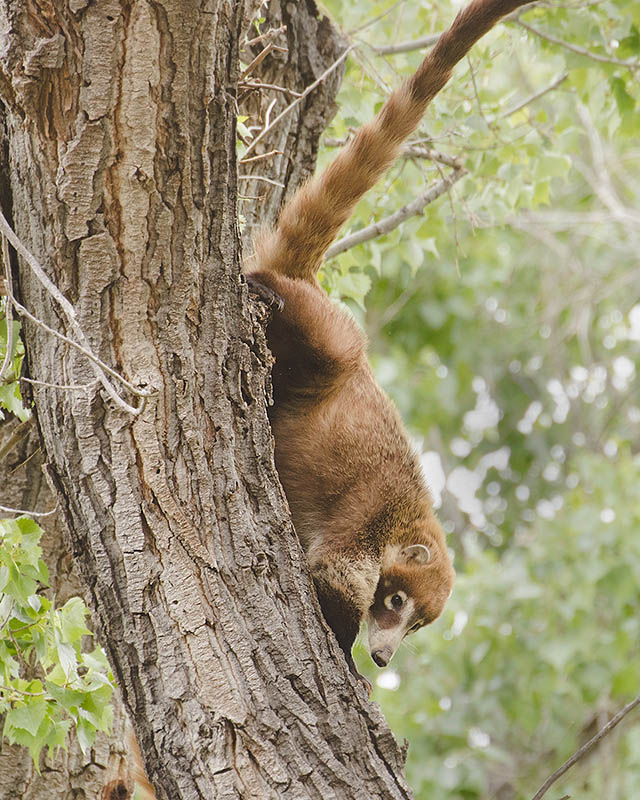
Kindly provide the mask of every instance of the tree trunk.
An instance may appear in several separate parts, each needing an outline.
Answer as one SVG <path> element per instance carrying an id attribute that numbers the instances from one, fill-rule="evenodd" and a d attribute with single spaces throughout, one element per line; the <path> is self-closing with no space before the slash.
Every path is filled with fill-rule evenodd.
<path id="1" fill-rule="evenodd" d="M 79 325 L 92 351 L 140 389 L 153 392 L 138 415 L 130 414 L 98 380 L 89 359 L 31 320 L 24 325 L 29 375 L 54 386 L 34 386 L 33 400 L 50 480 L 95 618 L 159 798 L 407 797 L 402 755 L 379 712 L 349 674 L 335 640 L 323 622 L 273 465 L 272 442 L 266 414 L 270 360 L 263 333 L 264 309 L 251 303 L 239 275 L 240 253 L 236 206 L 235 115 L 239 38 L 246 11 L 240 5 L 211 0 L 203 7 L 188 0 L 154 2 L 1 0 L 5 40 L 0 87 L 8 112 L 13 218 L 16 231 L 76 310 L 73 322 L 22 258 L 18 272 L 19 296 L 30 311 L 49 327 L 77 340 Z M 308 148 L 277 166 L 280 175 L 303 177 L 312 161 L 321 125 L 333 106 L 324 102 L 324 116 L 311 108 L 312 130 L 305 129 L 305 105 L 291 123 L 294 140 L 304 128 Z M 296 20 L 312 25 L 315 8 L 301 1 L 289 21 L 290 61 L 295 71 L 312 62 L 298 51 L 312 44 L 294 37 Z M 141 401 L 109 375 L 109 381 L 129 405 Z M 337 41 L 325 31 L 323 58 L 333 59 Z M 301 70 L 292 79 L 308 80 Z"/>

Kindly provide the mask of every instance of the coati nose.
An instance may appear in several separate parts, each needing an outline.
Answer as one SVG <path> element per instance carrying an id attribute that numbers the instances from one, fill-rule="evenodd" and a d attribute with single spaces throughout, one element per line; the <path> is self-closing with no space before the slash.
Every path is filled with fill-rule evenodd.
<path id="1" fill-rule="evenodd" d="M 382 649 L 376 650 L 371 653 L 371 657 L 378 667 L 385 667 L 389 662 L 391 658 L 392 653 L 390 648 L 384 648 Z"/>

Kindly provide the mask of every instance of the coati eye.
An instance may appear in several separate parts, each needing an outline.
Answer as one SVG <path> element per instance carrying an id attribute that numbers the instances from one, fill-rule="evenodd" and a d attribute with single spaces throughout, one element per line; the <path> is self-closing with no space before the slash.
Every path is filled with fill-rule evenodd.
<path id="1" fill-rule="evenodd" d="M 399 591 L 389 595 L 384 599 L 384 604 L 389 610 L 393 610 L 398 611 L 403 605 L 407 598 L 406 592 L 400 590 Z"/>

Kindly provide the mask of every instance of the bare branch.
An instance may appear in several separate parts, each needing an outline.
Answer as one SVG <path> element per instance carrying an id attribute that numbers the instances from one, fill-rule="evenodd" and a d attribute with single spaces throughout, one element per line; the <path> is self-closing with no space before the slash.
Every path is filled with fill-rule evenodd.
<path id="1" fill-rule="evenodd" d="M 269 53 L 273 51 L 282 52 L 287 52 L 287 48 L 281 47 L 277 47 L 273 42 L 269 42 L 266 46 L 250 63 L 241 74 L 239 80 L 242 81 L 252 72 L 253 72 Z"/>
<path id="2" fill-rule="evenodd" d="M 410 159 L 419 158 L 423 158 L 449 166 L 455 169 L 459 169 L 463 168 L 463 162 L 459 157 L 446 154 L 430 148 L 424 147 L 418 143 L 409 142 L 404 145 L 399 157 Z M 349 137 L 342 139 L 327 137 L 322 144 L 328 147 L 342 147 L 348 143 Z"/>
<path id="3" fill-rule="evenodd" d="M 326 255 L 327 259 L 332 258 L 352 247 L 377 237 L 388 233 L 396 228 L 408 218 L 421 214 L 425 207 L 440 196 L 468 172 L 465 168 L 455 170 L 413 201 L 387 217 L 360 230 L 346 236 L 334 243 L 328 250 Z"/>
<path id="4" fill-rule="evenodd" d="M 140 414 L 144 407 L 145 398 L 151 396 L 152 392 L 140 389 L 136 387 L 94 355 L 91 351 L 83 331 L 77 321 L 75 310 L 72 305 L 49 278 L 35 257 L 23 244 L 0 211 L 0 231 L 27 262 L 35 275 L 47 291 L 60 306 L 64 312 L 80 344 L 46 326 L 17 301 L 13 293 L 11 285 L 7 285 L 7 298 L 19 312 L 44 329 L 75 347 L 89 358 L 97 377 L 109 395 L 121 408 L 134 415 Z M 132 406 L 121 398 L 107 378 L 105 372 L 109 374 L 117 380 L 133 394 L 142 398 L 141 404 L 137 407 Z"/>
<path id="5" fill-rule="evenodd" d="M 563 775 L 579 760 L 589 752 L 623 720 L 625 716 L 640 704 L 640 695 L 624 707 L 593 737 L 587 742 L 569 759 L 547 779 L 531 800 L 540 800 L 552 785 Z"/>
<path id="6" fill-rule="evenodd" d="M 524 22 L 517 17 L 513 17 L 513 22 L 536 36 L 577 54 L 598 62 L 615 64 L 633 70 L 640 68 L 640 62 L 632 60 L 623 60 L 601 55 L 569 43 L 550 34 L 544 32 Z"/>
<path id="7" fill-rule="evenodd" d="M 49 516 L 55 513 L 57 509 L 57 507 L 47 512 L 37 512 L 29 510 L 18 509 L 1 505 L 0 506 L 0 512 L 21 515 L 26 515 L 32 517 L 44 517 Z"/>
<path id="8" fill-rule="evenodd" d="M 434 34 L 416 40 L 399 43 L 391 45 L 371 46 L 371 49 L 378 55 L 391 55 L 404 53 L 426 48 L 435 45 L 441 34 Z"/>
<path id="9" fill-rule="evenodd" d="M 286 31 L 286 25 L 283 25 L 277 28 L 272 28 L 266 31 L 262 34 L 244 43 L 243 47 L 250 47 L 265 40 L 276 40 L 278 36 Z"/>
<path id="10" fill-rule="evenodd" d="M 273 84 L 254 81 L 241 81 L 238 85 L 245 89 L 267 89 L 288 94 L 294 97 L 299 97 L 301 93 L 290 89 Z"/>
<path id="11" fill-rule="evenodd" d="M 400 5 L 404 4 L 407 0 L 396 0 L 396 2 L 390 7 L 376 16 L 356 28 L 349 31 L 348 34 L 351 36 L 364 30 L 372 26 L 382 19 L 387 16 Z"/>
<path id="12" fill-rule="evenodd" d="M 82 391 L 86 392 L 94 388 L 98 382 L 97 380 L 86 384 L 56 384 L 29 378 L 21 375 L 20 380 L 29 383 L 33 385 L 62 390 L 78 391 Z"/>
<path id="13" fill-rule="evenodd" d="M 496 117 L 501 119 L 509 117 L 556 88 L 568 78 L 568 72 L 566 72 L 561 75 L 545 88 L 535 93 L 526 99 Z"/>
<path id="14" fill-rule="evenodd" d="M 277 150 L 273 150 L 266 153 L 250 157 L 251 158 L 244 158 L 239 159 L 238 164 L 244 164 L 249 163 L 265 159 L 274 155 L 282 155 L 284 151 Z"/>
<path id="15" fill-rule="evenodd" d="M 10 267 L 8 247 L 6 238 L 2 236 L 2 258 L 5 275 L 5 282 L 7 297 L 5 304 L 5 316 L 7 333 L 6 336 L 6 349 L 5 356 L 0 371 L 0 384 L 10 365 L 13 348 L 13 306 L 9 296 L 12 294 L 12 279 Z"/>
<path id="16" fill-rule="evenodd" d="M 577 110 L 586 132 L 589 140 L 592 158 L 593 170 L 589 169 L 580 170 L 602 203 L 608 210 L 612 214 L 625 224 L 629 224 L 640 230 L 640 212 L 627 208 L 620 199 L 614 187 L 606 161 L 603 144 L 586 107 L 579 103 Z"/>
<path id="17" fill-rule="evenodd" d="M 266 135 L 271 130 L 278 124 L 281 119 L 285 116 L 307 96 L 314 89 L 327 78 L 327 76 L 339 66 L 346 58 L 350 52 L 354 49 L 355 45 L 350 45 L 332 65 L 326 69 L 320 77 L 306 88 L 299 97 L 298 97 L 278 115 L 275 118 L 270 124 L 266 126 L 256 138 L 252 141 L 243 155 L 241 164 L 247 156 Z"/>
<path id="18" fill-rule="evenodd" d="M 263 176 L 255 175 L 238 175 L 238 180 L 253 180 L 262 181 L 281 188 L 285 188 L 284 184 L 275 180 Z"/>
<path id="19" fill-rule="evenodd" d="M 32 314 L 12 296 L 11 301 L 17 311 L 46 332 L 66 343 L 86 356 L 94 366 L 98 368 L 98 373 L 105 372 L 118 380 L 128 387 L 132 385 L 112 368 L 98 358 L 90 351 L 65 335 L 47 325 Z M 151 396 L 152 392 L 141 394 L 143 390 L 131 389 L 135 394 L 142 396 L 142 404 L 137 408 L 129 405 L 119 397 L 104 375 L 98 378 L 109 394 L 117 403 L 131 413 L 140 414 L 144 407 L 144 402 L 147 396 Z"/>
<path id="20" fill-rule="evenodd" d="M 19 424 L 8 438 L 6 442 L 0 447 L 0 462 L 3 461 L 7 454 L 13 450 L 28 434 L 31 426 L 33 423 L 33 417 L 31 416 L 26 420 Z"/>

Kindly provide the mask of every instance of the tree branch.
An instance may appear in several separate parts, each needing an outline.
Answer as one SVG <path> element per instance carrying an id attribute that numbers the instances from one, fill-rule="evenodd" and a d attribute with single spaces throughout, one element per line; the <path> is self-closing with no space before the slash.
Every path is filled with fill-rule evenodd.
<path id="1" fill-rule="evenodd" d="M 355 246 L 377 237 L 388 233 L 396 228 L 408 218 L 421 214 L 424 208 L 439 197 L 466 174 L 467 170 L 463 168 L 458 168 L 433 186 L 425 193 L 389 216 L 360 230 L 346 236 L 334 243 L 327 252 L 326 258 L 330 259 Z"/>
<path id="2" fill-rule="evenodd" d="M 412 41 L 408 41 L 392 45 L 371 46 L 372 50 L 378 55 L 391 55 L 404 53 L 433 46 L 440 38 L 440 34 L 434 34 Z"/>
<path id="3" fill-rule="evenodd" d="M 45 325 L 16 300 L 14 296 L 9 272 L 6 276 L 7 286 L 7 302 L 22 314 L 41 327 L 74 347 L 88 357 L 96 376 L 112 399 L 127 412 L 137 416 L 144 408 L 145 398 L 151 396 L 152 392 L 137 388 L 91 352 L 84 334 L 77 320 L 75 309 L 54 283 L 49 278 L 33 254 L 26 248 L 7 221 L 4 215 L 0 210 L 0 232 L 24 259 L 47 292 L 61 307 L 80 344 Z M 115 378 L 133 394 L 143 399 L 138 407 L 132 406 L 122 399 L 107 378 L 105 372 Z"/>
<path id="4" fill-rule="evenodd" d="M 49 516 L 55 513 L 57 509 L 57 505 L 54 509 L 46 512 L 36 512 L 32 510 L 27 510 L 14 508 L 0 505 L 0 511 L 7 513 L 22 515 L 26 515 L 32 517 L 44 517 Z"/>
<path id="5" fill-rule="evenodd" d="M 552 785 L 574 765 L 579 760 L 589 752 L 623 720 L 625 716 L 640 704 L 640 695 L 623 708 L 593 737 L 587 742 L 569 759 L 547 779 L 531 800 L 540 800 Z"/>
<path id="6" fill-rule="evenodd" d="M 294 108 L 314 89 L 325 80 L 327 76 L 343 62 L 356 45 L 352 43 L 340 56 L 337 60 L 326 69 L 318 79 L 311 84 L 270 123 L 261 132 L 249 145 L 240 159 L 241 163 L 246 163 L 246 158 L 250 152 L 254 150 L 256 146 L 279 122 L 284 117 Z"/>
<path id="7" fill-rule="evenodd" d="M 506 111 L 500 114 L 496 118 L 504 119 L 512 115 L 556 88 L 568 78 L 568 72 L 565 72 L 546 87 L 540 90 Z"/>
<path id="8" fill-rule="evenodd" d="M 542 39 L 562 47 L 572 52 L 598 62 L 615 64 L 633 70 L 640 68 L 640 62 L 631 60 L 623 60 L 601 55 L 575 45 L 573 45 L 550 34 L 543 32 L 516 17 L 512 19 L 516 24 Z"/>
<path id="9" fill-rule="evenodd" d="M 455 169 L 460 169 L 464 166 L 462 160 L 456 156 L 452 156 L 430 148 L 422 146 L 419 142 L 408 142 L 403 147 L 400 153 L 400 158 L 405 158 L 409 159 L 418 158 L 423 158 L 449 166 Z M 327 147 L 342 147 L 348 143 L 349 137 L 341 138 L 326 137 L 322 143 Z"/>
<path id="10" fill-rule="evenodd" d="M 12 361 L 13 341 L 13 305 L 8 295 L 5 302 L 6 340 L 6 349 L 5 356 L 0 371 L 0 383 L 2 383 L 3 378 L 9 367 Z M 8 247 L 6 238 L 2 236 L 2 259 L 4 268 L 5 278 L 4 282 L 6 287 L 7 294 L 11 293 L 11 276 Z"/>

